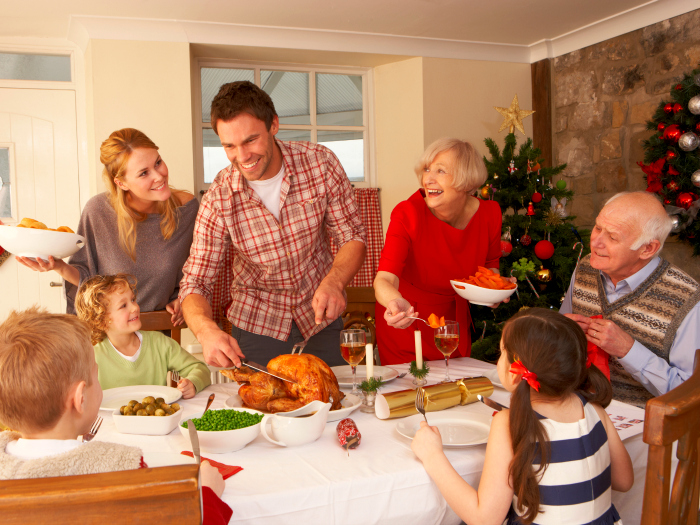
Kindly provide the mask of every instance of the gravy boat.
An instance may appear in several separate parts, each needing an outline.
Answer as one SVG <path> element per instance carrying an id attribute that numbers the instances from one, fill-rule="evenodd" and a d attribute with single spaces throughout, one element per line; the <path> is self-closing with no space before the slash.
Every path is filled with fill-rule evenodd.
<path id="1" fill-rule="evenodd" d="M 332 404 L 317 400 L 291 412 L 264 415 L 261 426 L 262 435 L 270 442 L 281 446 L 296 446 L 306 444 L 317 440 L 322 435 Z M 272 437 L 268 432 L 267 423 L 270 423 L 272 430 Z"/>

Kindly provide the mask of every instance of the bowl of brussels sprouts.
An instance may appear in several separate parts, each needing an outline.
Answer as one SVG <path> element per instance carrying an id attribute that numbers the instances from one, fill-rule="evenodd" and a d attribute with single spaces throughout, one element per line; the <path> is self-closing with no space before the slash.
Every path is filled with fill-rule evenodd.
<path id="1" fill-rule="evenodd" d="M 183 436 L 189 441 L 189 435 L 187 427 L 187 420 L 192 419 L 197 431 L 201 452 L 216 453 L 225 453 L 232 452 L 242 449 L 259 435 L 261 423 L 264 414 L 257 410 L 246 408 L 239 408 L 233 409 L 223 408 L 221 409 L 210 409 L 203 414 L 202 412 L 194 413 L 190 412 L 181 416 L 179 428 Z"/>
<path id="2" fill-rule="evenodd" d="M 147 396 L 140 401 L 130 400 L 127 404 L 113 411 L 113 421 L 118 432 L 128 434 L 151 435 L 166 435 L 173 431 L 177 425 L 181 415 L 180 405 L 177 403 L 167 404 L 162 397 Z"/>

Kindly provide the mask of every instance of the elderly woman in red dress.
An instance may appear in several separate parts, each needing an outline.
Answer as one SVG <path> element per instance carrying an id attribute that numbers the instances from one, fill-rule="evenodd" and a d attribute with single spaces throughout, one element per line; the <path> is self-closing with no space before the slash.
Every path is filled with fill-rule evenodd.
<path id="1" fill-rule="evenodd" d="M 407 200 L 400 203 L 393 210 L 374 285 L 377 300 L 376 317 L 377 345 L 382 365 L 410 362 L 416 358 L 413 330 L 403 330 L 414 323 L 408 316 L 419 316 L 425 319 L 432 313 L 447 320 L 457 320 L 460 325 L 460 344 L 453 357 L 469 355 L 471 346 L 470 330 L 471 320 L 468 302 L 454 293 L 449 280 L 474 275 L 479 265 L 498 271 L 502 217 L 499 205 L 494 201 L 477 199 L 474 194 L 487 178 L 487 172 L 481 157 L 470 143 L 451 138 L 442 138 L 430 145 L 414 168 L 422 187 Z M 432 328 L 419 321 L 415 326 L 422 334 L 423 356 L 427 361 L 445 358 L 434 345 Z"/>

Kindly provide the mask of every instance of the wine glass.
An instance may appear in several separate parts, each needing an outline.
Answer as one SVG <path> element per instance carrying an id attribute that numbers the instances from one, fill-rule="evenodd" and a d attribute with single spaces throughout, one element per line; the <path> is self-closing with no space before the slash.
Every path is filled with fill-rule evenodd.
<path id="1" fill-rule="evenodd" d="M 365 356 L 366 332 L 361 329 L 347 329 L 341 331 L 340 348 L 343 359 L 351 366 L 353 382 L 352 394 L 360 396 L 360 393 L 357 387 L 356 372 L 356 367 Z"/>
<path id="2" fill-rule="evenodd" d="M 445 357 L 445 361 L 446 365 L 444 382 L 451 382 L 449 375 L 449 357 L 459 345 L 459 324 L 455 321 L 445 321 L 445 325 L 434 329 L 434 340 L 437 348 Z"/>

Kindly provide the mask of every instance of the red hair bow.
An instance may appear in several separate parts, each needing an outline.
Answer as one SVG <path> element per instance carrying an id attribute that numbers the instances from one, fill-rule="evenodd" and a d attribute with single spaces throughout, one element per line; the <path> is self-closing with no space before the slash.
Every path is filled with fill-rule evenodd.
<path id="1" fill-rule="evenodd" d="M 516 360 L 510 367 L 510 372 L 516 375 L 522 376 L 523 379 L 534 389 L 539 392 L 540 383 L 537 380 L 537 375 L 526 368 L 520 360 Z"/>

